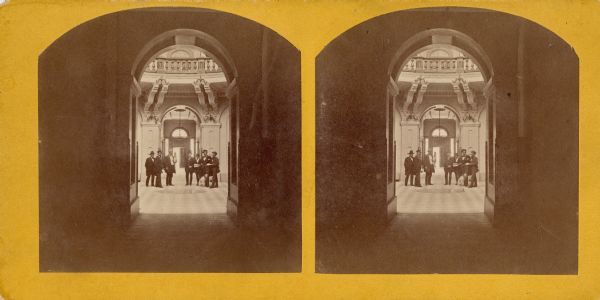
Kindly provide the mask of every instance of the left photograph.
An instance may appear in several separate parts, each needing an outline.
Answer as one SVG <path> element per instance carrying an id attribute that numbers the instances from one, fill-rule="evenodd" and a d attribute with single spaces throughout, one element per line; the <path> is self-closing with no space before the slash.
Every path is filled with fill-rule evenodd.
<path id="1" fill-rule="evenodd" d="M 299 50 L 276 32 L 249 19 L 219 11 L 191 8 L 148 8 L 123 11 L 99 17 L 75 27 L 50 44 L 39 57 L 38 77 L 39 150 L 39 272 L 301 272 L 301 91 Z"/>

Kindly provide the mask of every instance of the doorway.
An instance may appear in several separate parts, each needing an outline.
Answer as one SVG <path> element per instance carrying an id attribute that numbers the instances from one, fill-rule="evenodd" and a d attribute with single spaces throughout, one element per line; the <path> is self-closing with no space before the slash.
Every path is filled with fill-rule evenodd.
<path id="1" fill-rule="evenodd" d="M 398 121 L 393 122 L 394 141 L 396 145 L 396 155 L 394 159 L 396 166 L 396 212 L 403 214 L 423 213 L 452 214 L 484 213 L 485 201 L 486 166 L 487 110 L 487 102 L 483 94 L 485 80 L 478 63 L 465 51 L 452 45 L 438 44 L 417 49 L 406 61 L 394 82 L 400 90 L 406 91 L 403 97 L 396 97 L 394 103 L 394 116 Z M 408 177 L 404 162 L 411 150 L 422 164 L 419 172 L 413 171 Z M 477 162 L 477 166 L 467 165 L 471 162 Z M 420 176 L 420 187 L 415 178 Z M 431 175 L 431 184 L 426 178 Z"/>
<path id="2" fill-rule="evenodd" d="M 132 136 L 141 147 L 140 155 L 136 157 L 138 177 L 135 188 L 137 192 L 132 210 L 132 215 L 143 214 L 153 215 L 160 214 L 228 214 L 235 220 L 237 210 L 226 202 L 236 200 L 237 194 L 230 192 L 235 184 L 230 171 L 238 169 L 230 163 L 237 163 L 237 152 L 229 151 L 230 144 L 238 145 L 231 137 L 233 132 L 237 132 L 237 115 L 230 113 L 232 106 L 237 104 L 236 81 L 226 63 L 226 57 L 206 50 L 200 38 L 206 36 L 192 30 L 176 30 L 157 37 L 157 42 L 173 34 L 175 44 L 154 48 L 154 53 L 140 54 L 147 59 L 132 87 L 134 101 L 133 108 L 141 117 L 132 120 L 139 134 L 134 131 Z M 145 165 L 152 152 L 158 155 L 159 150 L 162 154 L 160 158 L 164 168 L 154 176 L 157 181 L 146 180 L 148 171 Z M 159 176 L 162 187 L 158 185 Z M 188 43 L 195 40 L 196 44 Z"/>

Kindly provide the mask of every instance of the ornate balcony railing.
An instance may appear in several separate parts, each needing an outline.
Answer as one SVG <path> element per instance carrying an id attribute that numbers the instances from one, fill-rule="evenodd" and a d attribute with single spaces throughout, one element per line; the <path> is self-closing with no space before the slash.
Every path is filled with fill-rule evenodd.
<path id="1" fill-rule="evenodd" d="M 209 58 L 183 59 L 163 58 L 157 58 L 148 64 L 145 71 L 151 73 L 168 73 L 183 74 L 206 73 L 218 73 L 223 71 L 221 69 L 213 59 Z"/>
<path id="2" fill-rule="evenodd" d="M 477 65 L 469 58 L 454 58 L 450 59 L 442 58 L 423 58 L 417 57 L 409 60 L 404 66 L 402 71 L 407 72 L 439 73 L 458 73 L 479 72 Z"/>

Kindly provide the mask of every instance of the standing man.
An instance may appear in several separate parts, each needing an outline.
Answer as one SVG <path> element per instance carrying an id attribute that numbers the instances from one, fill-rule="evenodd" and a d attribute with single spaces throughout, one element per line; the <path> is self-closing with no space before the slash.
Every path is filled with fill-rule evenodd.
<path id="1" fill-rule="evenodd" d="M 192 151 L 188 152 L 187 158 L 185 162 L 186 182 L 186 186 L 191 185 L 192 185 L 193 180 L 194 168 L 194 159 L 192 153 L 190 152 Z"/>
<path id="2" fill-rule="evenodd" d="M 478 171 L 478 158 L 476 157 L 476 153 L 475 151 L 471 151 L 470 161 L 469 163 L 470 181 L 469 188 L 476 187 L 477 187 L 477 179 L 476 174 Z"/>
<path id="3" fill-rule="evenodd" d="M 209 176 L 212 177 L 212 182 L 210 188 L 217 188 L 218 186 L 218 180 L 217 176 L 220 171 L 219 166 L 219 160 L 217 157 L 217 152 L 213 151 L 211 159 L 209 163 L 208 162 L 209 170 Z"/>
<path id="4" fill-rule="evenodd" d="M 164 162 L 164 166 L 166 174 L 166 185 L 169 186 L 173 186 L 172 181 L 173 175 L 175 172 L 175 167 L 176 159 L 173 155 L 173 154 L 172 150 L 169 150 L 169 154 L 165 157 Z"/>
<path id="5" fill-rule="evenodd" d="M 196 175 L 197 184 L 195 185 L 199 186 L 199 183 L 202 171 L 202 160 L 199 153 L 196 153 L 196 155 L 192 162 L 193 166 L 193 170 Z M 192 182 L 189 183 L 192 184 Z"/>
<path id="6" fill-rule="evenodd" d="M 210 170 L 209 165 L 211 163 L 212 159 L 209 155 L 208 157 L 208 153 L 207 149 L 202 151 L 201 164 L 201 173 L 205 180 L 205 187 L 209 187 L 209 175 Z"/>
<path id="7" fill-rule="evenodd" d="M 432 175 L 434 171 L 433 158 L 429 151 L 428 150 L 424 159 L 424 164 L 423 168 L 425 172 L 426 175 L 425 180 L 425 184 L 428 185 L 432 185 L 431 181 Z"/>
<path id="8" fill-rule="evenodd" d="M 467 156 L 466 152 L 466 148 L 461 150 L 461 155 L 458 160 L 460 173 L 464 181 L 464 186 L 468 186 L 468 164 L 470 160 L 469 156 Z M 459 184 L 458 181 L 457 184 Z"/>
<path id="9" fill-rule="evenodd" d="M 421 187 L 420 180 L 420 174 L 422 166 L 421 159 L 421 153 L 419 148 L 416 152 L 416 156 L 414 157 L 413 164 L 413 174 L 415 177 L 415 186 L 417 187 Z"/>
<path id="10" fill-rule="evenodd" d="M 408 153 L 408 157 L 406 157 L 404 162 L 405 178 L 405 186 L 408 186 L 409 179 L 410 177 L 410 185 L 413 186 L 414 184 L 414 179 L 413 168 L 414 160 L 413 155 L 414 153 L 411 149 Z"/>
<path id="11" fill-rule="evenodd" d="M 444 164 L 445 181 L 445 185 L 451 185 L 453 169 L 453 165 L 455 161 L 453 156 L 452 156 L 450 152 L 447 152 L 447 156 L 445 161 Z"/>
<path id="12" fill-rule="evenodd" d="M 163 151 L 159 150 L 157 152 L 157 156 L 154 162 L 155 169 L 156 183 L 155 187 L 161 188 L 163 187 L 161 182 L 162 170 L 164 168 L 163 161 L 162 152 Z"/>
<path id="13" fill-rule="evenodd" d="M 153 186 L 155 185 L 155 168 L 154 163 L 155 165 L 154 151 L 151 151 L 149 155 L 151 155 L 146 159 L 145 163 L 146 175 L 147 175 L 146 182 L 146 186 L 148 186 L 150 181 L 152 187 Z"/>

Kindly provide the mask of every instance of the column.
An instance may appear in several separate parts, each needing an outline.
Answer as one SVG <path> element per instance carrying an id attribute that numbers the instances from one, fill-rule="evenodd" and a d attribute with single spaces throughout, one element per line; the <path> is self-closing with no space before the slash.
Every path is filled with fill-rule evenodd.
<path id="1" fill-rule="evenodd" d="M 403 177 L 404 171 L 403 161 L 407 156 L 409 151 L 412 150 L 414 153 L 419 147 L 419 121 L 403 121 L 400 125 L 400 131 L 401 137 L 400 141 L 397 145 L 397 160 L 402 161 L 401 169 L 398 170 Z"/>
<path id="2" fill-rule="evenodd" d="M 480 141 L 479 140 L 479 131 L 480 123 L 476 122 L 467 122 L 460 124 L 460 149 L 466 149 L 468 154 L 473 150 L 479 154 L 480 147 L 479 146 Z"/>
<path id="3" fill-rule="evenodd" d="M 140 149 L 140 156 L 144 157 L 144 158 L 148 156 L 151 151 L 157 152 L 160 147 L 160 125 L 153 122 L 151 123 L 141 123 L 141 144 L 139 145 Z"/>
<path id="4" fill-rule="evenodd" d="M 200 125 L 201 131 L 201 146 L 202 150 L 207 150 L 209 154 L 213 151 L 216 151 L 218 154 L 218 158 L 228 153 L 219 153 L 220 147 L 220 133 L 221 123 L 203 123 Z M 222 169 L 225 166 L 221 166 Z"/>

